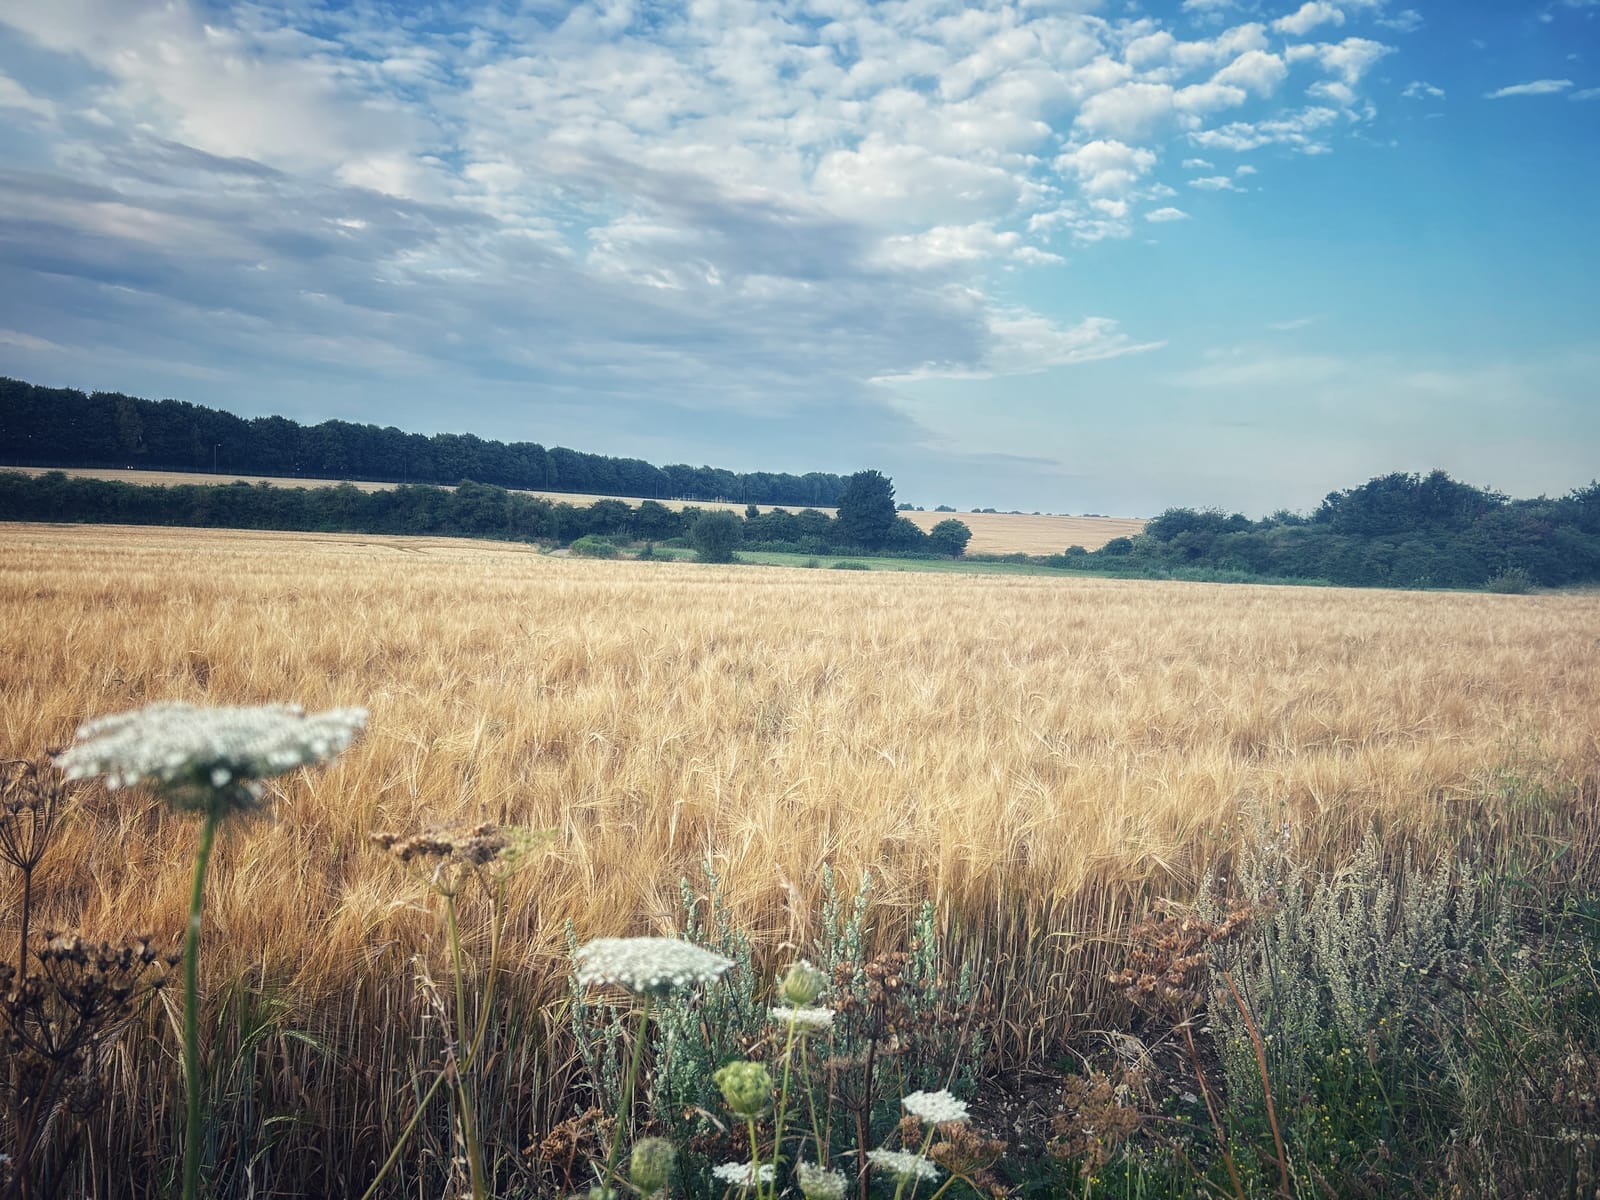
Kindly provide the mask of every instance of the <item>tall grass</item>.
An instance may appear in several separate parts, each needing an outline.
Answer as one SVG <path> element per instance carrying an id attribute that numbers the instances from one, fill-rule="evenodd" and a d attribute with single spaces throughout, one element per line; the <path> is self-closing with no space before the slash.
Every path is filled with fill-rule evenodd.
<path id="1" fill-rule="evenodd" d="M 848 886 L 872 870 L 874 943 L 894 945 L 930 897 L 951 959 L 992 962 L 1000 1062 L 1026 1061 L 1121 1003 L 1104 981 L 1119 932 L 1153 895 L 1186 893 L 1208 868 L 1226 872 L 1246 806 L 1292 823 L 1304 862 L 1344 862 L 1374 826 L 1397 851 L 1563 845 L 1568 871 L 1592 871 L 1600 596 L 1424 594 L 995 577 L 744 571 L 677 564 L 557 561 L 514 546 L 336 536 L 9 526 L 0 577 L 0 758 L 62 745 L 82 718 L 162 699 L 369 706 L 370 735 L 328 772 L 287 782 L 271 817 L 235 829 L 214 856 L 202 961 L 215 1013 L 244 987 L 272 1000 L 222 1027 L 207 1058 L 257 1128 L 248 1147 L 220 1109 L 210 1130 L 224 1194 L 359 1193 L 411 1116 L 416 1084 L 446 1050 L 415 998 L 418 965 L 444 978 L 450 948 L 413 890 L 364 846 L 369 832 L 481 821 L 558 830 L 555 853 L 507 883 L 502 1024 L 481 1053 L 497 1067 L 476 1098 L 485 1145 L 517 1146 L 565 1114 L 573 1061 L 561 1013 L 566 921 L 582 936 L 670 931 L 682 912 L 679 881 L 711 859 L 736 921 L 772 946 L 816 928 L 824 863 Z M 35 881 L 37 918 L 101 935 L 147 930 L 176 943 L 187 907 L 190 832 L 152 800 L 94 797 L 63 835 L 60 870 Z M 121 1049 L 112 1097 L 89 1161 L 100 1186 L 129 1195 L 170 1195 L 160 1153 L 183 1123 L 172 1063 L 150 1042 Z M 1514 744 L 1549 782 L 1537 804 L 1493 774 Z M 453 1154 L 447 1118 L 421 1131 L 419 1156 Z"/>

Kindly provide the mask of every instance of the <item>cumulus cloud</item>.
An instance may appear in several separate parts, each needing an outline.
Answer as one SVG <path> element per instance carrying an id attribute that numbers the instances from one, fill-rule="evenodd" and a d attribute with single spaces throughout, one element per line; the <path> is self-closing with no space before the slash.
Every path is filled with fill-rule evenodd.
<path id="1" fill-rule="evenodd" d="M 1151 211 L 1145 214 L 1145 219 L 1150 222 L 1157 223 L 1165 223 L 1189 219 L 1189 214 L 1175 207 L 1166 206 Z"/>
<path id="2" fill-rule="evenodd" d="M 1545 95 L 1558 94 L 1572 88 L 1573 84 L 1571 80 L 1563 79 L 1541 79 L 1508 86 L 1484 94 L 1486 99 L 1496 99 L 1520 96 Z"/>
<path id="3" fill-rule="evenodd" d="M 1295 36 L 1303 36 L 1312 29 L 1325 24 L 1343 26 L 1345 19 L 1344 12 L 1326 0 L 1308 0 L 1295 12 L 1272 22 L 1273 29 Z"/>

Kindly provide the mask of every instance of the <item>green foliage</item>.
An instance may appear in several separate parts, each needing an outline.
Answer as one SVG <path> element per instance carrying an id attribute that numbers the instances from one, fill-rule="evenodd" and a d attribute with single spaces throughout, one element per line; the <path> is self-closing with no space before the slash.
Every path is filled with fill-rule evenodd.
<path id="1" fill-rule="evenodd" d="M 594 535 L 585 535 L 571 543 L 570 551 L 574 556 L 602 559 L 613 559 L 619 556 L 618 548 L 610 541 Z"/>
<path id="2" fill-rule="evenodd" d="M 928 535 L 929 545 L 939 553 L 954 557 L 963 555 L 972 535 L 969 527 L 963 522 L 953 519 L 946 519 L 933 526 Z"/>
<path id="3" fill-rule="evenodd" d="M 708 563 L 728 563 L 735 561 L 735 551 L 743 540 L 743 523 L 736 514 L 723 510 L 715 510 L 701 514 L 691 527 L 689 537 L 700 561 Z"/>
<path id="4" fill-rule="evenodd" d="M 897 520 L 892 482 L 875 469 L 854 473 L 846 482 L 838 497 L 836 525 L 839 544 L 876 550 L 889 542 Z"/>

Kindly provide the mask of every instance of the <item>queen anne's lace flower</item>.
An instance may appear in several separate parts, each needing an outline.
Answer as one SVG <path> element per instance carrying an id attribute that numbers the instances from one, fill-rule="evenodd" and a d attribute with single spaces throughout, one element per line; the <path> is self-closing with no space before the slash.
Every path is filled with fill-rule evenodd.
<path id="1" fill-rule="evenodd" d="M 915 1152 L 875 1149 L 867 1151 L 867 1158 L 874 1167 L 901 1180 L 921 1179 L 930 1181 L 938 1178 L 939 1172 L 932 1160 Z"/>
<path id="2" fill-rule="evenodd" d="M 798 1185 L 805 1200 L 843 1200 L 848 1187 L 848 1178 L 843 1171 L 831 1169 L 812 1163 L 800 1163 L 797 1168 Z"/>
<path id="3" fill-rule="evenodd" d="M 578 984 L 583 987 L 607 985 L 618 986 L 637 994 L 664 996 L 714 982 L 733 965 L 732 960 L 680 939 L 653 937 L 600 938 L 590 941 L 575 952 Z"/>
<path id="4" fill-rule="evenodd" d="M 758 1178 L 761 1183 L 772 1183 L 775 1178 L 775 1167 L 771 1164 L 762 1164 L 752 1172 L 752 1163 L 730 1163 L 715 1166 L 712 1172 L 715 1177 L 726 1184 L 747 1187 L 752 1186 Z"/>
<path id="5" fill-rule="evenodd" d="M 826 1007 L 773 1007 L 768 1010 L 772 1023 L 786 1030 L 792 1024 L 798 1033 L 826 1032 L 831 1029 L 834 1019 L 834 1010 Z"/>
<path id="6" fill-rule="evenodd" d="M 907 1111 L 929 1125 L 962 1122 L 968 1120 L 968 1105 L 958 1100 L 945 1089 L 934 1092 L 915 1092 L 905 1096 L 902 1102 Z"/>
<path id="7" fill-rule="evenodd" d="M 202 707 L 180 702 L 166 702 L 91 720 L 79 728 L 74 744 L 55 758 L 56 763 L 71 780 L 101 775 L 112 789 L 147 783 L 161 788 L 176 803 L 203 808 L 217 802 L 214 797 L 226 791 L 233 800 L 260 798 L 260 781 L 304 766 L 322 764 L 346 749 L 368 720 L 365 708 L 344 708 L 308 715 L 297 705 L 281 704 L 241 707 Z"/>

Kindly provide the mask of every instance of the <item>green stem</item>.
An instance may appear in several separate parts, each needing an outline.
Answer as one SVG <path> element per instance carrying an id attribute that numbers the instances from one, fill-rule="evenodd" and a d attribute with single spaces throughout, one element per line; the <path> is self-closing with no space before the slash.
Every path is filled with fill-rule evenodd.
<path id="1" fill-rule="evenodd" d="M 642 1059 L 642 1054 L 651 1002 L 650 993 L 644 994 L 630 1066 L 619 1105 L 615 1130 L 601 1183 L 602 1190 L 611 1190 L 625 1129 L 630 1124 L 633 1094 Z"/>
<path id="2" fill-rule="evenodd" d="M 774 1146 L 773 1150 L 774 1188 L 775 1193 L 779 1160 L 781 1156 L 791 1076 L 793 1050 L 796 1038 L 796 1021 L 792 1015 L 789 1022 L 788 1036 L 784 1052 L 784 1067 L 778 1103 L 774 1116 Z"/>
<path id="3" fill-rule="evenodd" d="M 471 1083 L 468 1072 L 473 1048 L 467 1043 L 468 1021 L 464 997 L 464 971 L 454 893 L 445 895 L 447 914 L 447 924 L 452 956 L 456 1005 L 456 1039 L 454 1072 L 460 1133 L 468 1163 L 473 1200 L 485 1200 L 487 1193 L 483 1176 L 480 1150 L 477 1143 Z"/>
<path id="4" fill-rule="evenodd" d="M 198 1009 L 198 963 L 205 877 L 220 814 L 209 807 L 205 814 L 196 854 L 184 956 L 185 1016 L 184 1029 L 184 1063 L 187 1109 L 182 1200 L 197 1200 L 201 1160 L 202 1110 Z"/>
<path id="5" fill-rule="evenodd" d="M 749 1169 L 757 1200 L 761 1200 L 764 1195 L 761 1178 L 759 1147 L 755 1121 L 754 1117 L 747 1117 L 747 1126 L 751 1147 Z"/>

